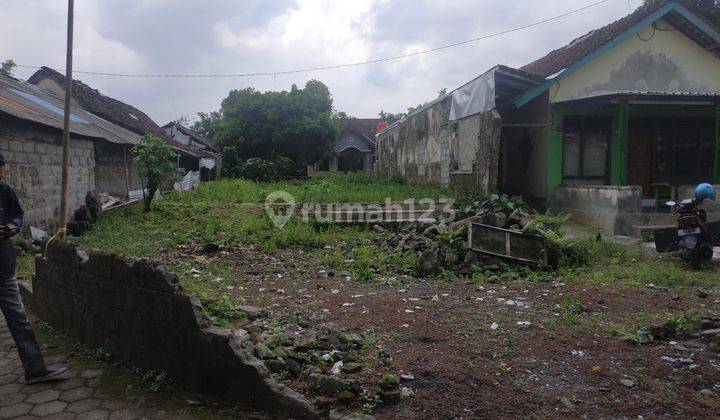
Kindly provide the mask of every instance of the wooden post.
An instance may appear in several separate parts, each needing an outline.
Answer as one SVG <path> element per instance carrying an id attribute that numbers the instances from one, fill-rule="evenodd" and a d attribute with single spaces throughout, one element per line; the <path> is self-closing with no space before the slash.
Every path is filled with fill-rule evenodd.
<path id="1" fill-rule="evenodd" d="M 69 154 L 70 142 L 70 127 L 72 84 L 72 70 L 74 7 L 74 0 L 68 0 L 67 40 L 66 63 L 66 82 L 65 91 L 64 114 L 63 149 L 60 207 L 59 236 L 62 240 L 65 236 L 65 232 L 67 223 L 67 201 L 68 179 Z"/>

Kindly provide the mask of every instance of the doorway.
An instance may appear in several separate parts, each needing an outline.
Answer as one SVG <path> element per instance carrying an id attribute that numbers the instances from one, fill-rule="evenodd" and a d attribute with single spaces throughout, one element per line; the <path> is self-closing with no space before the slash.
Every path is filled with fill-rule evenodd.
<path id="1" fill-rule="evenodd" d="M 711 180 L 714 161 L 715 139 L 715 119 L 711 117 L 686 117 L 631 117 L 628 132 L 628 184 L 633 185 L 641 185 L 643 189 L 643 197 L 650 197 L 653 184 L 667 184 L 672 186 L 689 185 Z"/>
<path id="2" fill-rule="evenodd" d="M 364 153 L 353 147 L 344 150 L 339 154 L 338 159 L 338 170 L 342 172 L 363 171 L 364 169 L 365 153 Z"/>

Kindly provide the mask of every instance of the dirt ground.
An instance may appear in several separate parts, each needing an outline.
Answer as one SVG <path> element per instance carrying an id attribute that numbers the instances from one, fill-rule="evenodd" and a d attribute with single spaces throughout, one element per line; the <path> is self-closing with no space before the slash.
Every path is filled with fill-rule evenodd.
<path id="1" fill-rule="evenodd" d="M 412 395 L 403 398 L 398 404 L 379 406 L 374 414 L 379 418 L 576 417 L 710 417 L 720 412 L 720 340 L 689 337 L 661 340 L 639 346 L 620 339 L 623 334 L 630 336 L 640 327 L 673 315 L 720 314 L 720 288 L 675 287 L 669 288 L 623 284 L 614 279 L 564 284 L 562 277 L 547 283 L 533 283 L 519 277 L 500 284 L 479 284 L 463 278 L 431 282 L 406 276 L 365 283 L 348 280 L 343 272 L 332 273 L 314 265 L 312 255 L 300 250 L 289 250 L 267 255 L 250 246 L 226 250 L 218 258 L 230 267 L 231 280 L 224 279 L 218 286 L 246 299 L 246 304 L 267 309 L 267 324 L 280 325 L 299 336 L 310 326 L 298 327 L 331 322 L 346 332 L 362 334 L 365 338 L 360 354 L 361 372 L 347 375 L 369 389 L 376 388 L 381 375 L 389 373 L 399 376 Z M 304 380 L 287 378 L 289 386 L 307 392 Z M 720 267 L 708 267 L 720 278 Z"/>

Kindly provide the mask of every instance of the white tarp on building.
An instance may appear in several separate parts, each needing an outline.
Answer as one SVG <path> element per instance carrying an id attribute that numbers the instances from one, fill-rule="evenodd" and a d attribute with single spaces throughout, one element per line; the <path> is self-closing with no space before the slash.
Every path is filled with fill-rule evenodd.
<path id="1" fill-rule="evenodd" d="M 496 107 L 495 96 L 495 74 L 497 66 L 472 81 L 452 92 L 449 120 L 454 121 L 473 115 L 491 110 Z"/>

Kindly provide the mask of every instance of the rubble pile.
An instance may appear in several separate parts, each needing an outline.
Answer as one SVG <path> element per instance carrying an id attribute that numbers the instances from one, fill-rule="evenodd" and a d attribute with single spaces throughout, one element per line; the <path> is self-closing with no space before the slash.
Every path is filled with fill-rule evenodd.
<path id="1" fill-rule="evenodd" d="M 364 389 L 356 377 L 363 372 L 363 362 L 360 353 L 366 339 L 360 334 L 342 331 L 336 324 L 330 322 L 313 326 L 301 313 L 295 316 L 295 322 L 275 322 L 266 318 L 266 312 L 254 307 L 244 306 L 239 308 L 246 313 L 245 325 L 234 330 L 235 336 L 248 336 L 248 351 L 254 353 L 278 379 L 290 383 L 305 394 L 313 397 L 318 408 L 326 410 L 342 405 L 349 408 L 362 406 L 364 402 L 372 396 L 377 399 L 378 404 L 398 403 L 400 395 L 388 388 L 381 380 L 376 389 Z M 393 361 L 388 357 L 388 366 Z"/>
<path id="2" fill-rule="evenodd" d="M 479 223 L 495 227 L 521 232 L 535 217 L 523 208 L 518 208 L 509 213 L 498 211 L 466 216 L 449 223 L 430 223 L 416 222 L 402 227 L 387 240 L 389 246 L 403 252 L 415 252 L 422 263 L 418 275 L 422 277 L 436 274 L 443 268 L 461 273 L 467 271 L 474 264 L 481 263 L 487 266 L 495 266 L 500 262 L 496 259 L 484 256 L 477 252 L 468 249 L 467 242 L 467 235 L 468 226 L 472 223 Z"/>

